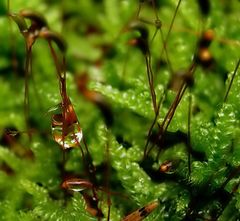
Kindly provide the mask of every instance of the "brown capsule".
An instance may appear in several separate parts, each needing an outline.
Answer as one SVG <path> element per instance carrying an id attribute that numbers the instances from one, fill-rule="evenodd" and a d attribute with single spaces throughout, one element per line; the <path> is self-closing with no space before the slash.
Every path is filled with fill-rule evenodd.
<path id="1" fill-rule="evenodd" d="M 135 31 L 139 32 L 139 36 L 129 41 L 129 44 L 132 45 L 137 46 L 141 51 L 144 55 L 150 54 L 149 53 L 149 48 L 148 41 L 149 33 L 147 27 L 140 23 L 136 22 L 137 23 L 132 23 L 129 27 L 129 29 Z"/>
<path id="2" fill-rule="evenodd" d="M 197 0 L 199 7 L 200 10 L 203 16 L 205 16 L 209 15 L 211 8 L 210 0 Z"/>
<path id="3" fill-rule="evenodd" d="M 62 189 L 70 190 L 76 192 L 80 192 L 86 189 L 91 189 L 93 188 L 93 184 L 87 180 L 82 179 L 78 178 L 71 178 L 66 180 L 61 184 Z"/>
<path id="4" fill-rule="evenodd" d="M 167 173 L 171 171 L 173 165 L 172 161 L 165 161 L 165 162 L 161 164 L 159 168 L 160 172 L 165 173 Z"/>
<path id="5" fill-rule="evenodd" d="M 99 201 L 96 194 L 96 190 L 93 184 L 87 180 L 78 178 L 69 178 L 62 182 L 61 186 L 63 189 L 72 191 L 77 192 L 81 192 L 82 195 L 83 195 L 86 205 L 86 209 L 88 213 L 89 213 L 93 216 L 101 218 L 103 217 L 103 214 L 101 210 L 98 206 L 98 203 Z M 93 196 L 81 191 L 85 191 L 83 190 L 92 190 L 93 192 Z"/>
<path id="6" fill-rule="evenodd" d="M 21 145 L 18 141 L 20 134 L 31 134 L 35 131 L 25 131 L 19 132 L 21 131 L 16 130 L 16 128 L 6 128 L 4 131 L 4 132 L 0 138 L 0 144 L 9 148 L 15 154 L 21 158 L 25 158 L 33 160 L 34 158 L 34 154 L 31 149 L 27 148 L 26 147 Z"/>
<path id="7" fill-rule="evenodd" d="M 72 104 L 70 100 L 67 96 L 62 103 L 61 108 L 61 113 L 55 114 L 52 117 L 52 135 L 54 140 L 64 149 L 66 149 L 74 147 L 79 147 L 83 136 L 82 131 Z"/>
<path id="8" fill-rule="evenodd" d="M 199 50 L 199 55 L 198 53 L 199 57 L 199 60 L 203 62 L 203 63 L 207 62 L 212 59 L 212 56 L 210 52 L 207 48 L 203 48 Z"/>
<path id="9" fill-rule="evenodd" d="M 54 41 L 60 50 L 61 51 L 64 53 L 65 53 L 67 49 L 67 45 L 65 41 L 61 35 L 57 33 L 44 28 L 45 29 L 40 30 L 39 34 L 39 38 L 40 37 L 44 38 L 50 41 Z"/>
<path id="10" fill-rule="evenodd" d="M 208 29 L 210 30 L 205 31 L 202 35 L 199 41 L 198 46 L 198 50 L 196 54 L 196 62 L 204 68 L 209 68 L 214 62 L 214 60 L 211 53 L 209 49 L 209 47 L 211 43 L 214 38 L 214 32 L 212 29 Z"/>
<path id="11" fill-rule="evenodd" d="M 211 29 L 209 29 L 203 33 L 203 39 L 207 40 L 208 41 L 212 41 L 214 38 L 214 31 Z"/>
<path id="12" fill-rule="evenodd" d="M 205 48 L 209 47 L 209 46 L 213 40 L 214 38 L 214 31 L 211 29 L 209 29 L 204 32 L 203 33 L 200 39 L 198 45 L 199 43 L 199 48 Z"/>
<path id="13" fill-rule="evenodd" d="M 198 52 L 196 60 L 198 64 L 199 64 L 204 68 L 208 68 L 212 65 L 214 60 L 211 53 L 208 48 L 200 48 Z"/>
<path id="14" fill-rule="evenodd" d="M 27 24 L 26 23 L 24 19 L 21 15 L 15 13 L 11 13 L 10 16 L 15 22 L 18 26 L 21 33 L 23 33 L 23 34 L 27 32 L 28 30 Z"/>
<path id="15" fill-rule="evenodd" d="M 137 22 L 134 22 L 130 24 L 129 29 L 132 30 L 138 31 L 140 33 L 140 37 L 146 40 L 148 40 L 149 34 L 147 27 L 141 23 Z"/>
<path id="16" fill-rule="evenodd" d="M 47 26 L 47 21 L 45 19 L 42 15 L 42 14 L 39 13 L 28 9 L 23 9 L 25 10 L 21 10 L 19 14 L 23 17 L 31 20 L 33 24 L 34 22 L 38 28 L 47 27 L 48 25 Z"/>
<path id="17" fill-rule="evenodd" d="M 66 103 L 63 103 L 63 118 L 66 125 L 68 126 L 78 122 L 77 116 L 73 107 L 73 104 L 72 106 L 70 99 L 69 101 L 69 97 Z"/>
<path id="18" fill-rule="evenodd" d="M 153 210 L 157 208 L 158 204 L 159 205 L 157 201 L 154 201 L 139 209 L 126 216 L 126 217 L 121 220 L 122 221 L 141 221 L 149 215 Z"/>
<path id="19" fill-rule="evenodd" d="M 64 124 L 65 127 L 71 126 L 73 124 L 78 122 L 78 120 L 75 111 L 71 102 L 69 98 L 65 98 L 67 99 L 59 105 L 58 109 L 59 109 L 61 113 L 55 114 L 53 114 L 52 119 L 52 126 L 62 126 Z"/>
<path id="20" fill-rule="evenodd" d="M 39 30 L 42 29 L 43 26 L 46 26 L 46 22 L 42 21 L 44 20 L 44 18 L 40 18 L 41 16 L 36 14 L 35 17 L 35 21 L 30 15 L 29 17 L 25 16 L 25 13 L 24 10 L 22 14 L 20 11 L 20 14 L 10 14 L 10 15 L 17 24 L 20 30 L 26 41 L 26 43 L 28 50 L 31 50 L 31 48 L 35 41 L 38 37 L 39 33 Z M 25 18 L 32 18 L 32 23 L 30 27 L 28 27 L 25 21 Z M 30 11 L 25 11 L 27 12 L 26 14 L 31 14 Z M 34 17 L 33 14 L 32 16 Z"/>

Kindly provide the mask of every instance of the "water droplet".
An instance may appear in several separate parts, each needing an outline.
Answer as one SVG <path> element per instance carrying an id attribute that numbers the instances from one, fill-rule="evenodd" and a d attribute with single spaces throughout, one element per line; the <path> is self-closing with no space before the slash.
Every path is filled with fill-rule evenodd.
<path id="1" fill-rule="evenodd" d="M 52 115 L 52 131 L 53 139 L 64 149 L 66 149 L 79 146 L 83 136 L 81 127 L 80 126 L 76 116 L 75 112 L 71 103 L 68 103 L 67 107 L 61 107 L 62 112 L 57 114 Z"/>

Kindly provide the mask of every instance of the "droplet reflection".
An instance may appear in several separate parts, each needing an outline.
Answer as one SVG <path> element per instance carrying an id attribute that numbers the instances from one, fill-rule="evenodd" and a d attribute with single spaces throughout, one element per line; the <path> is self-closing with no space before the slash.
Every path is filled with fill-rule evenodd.
<path id="1" fill-rule="evenodd" d="M 69 103 L 66 108 L 60 108 L 62 109 L 62 113 L 54 114 L 52 117 L 52 135 L 54 140 L 64 149 L 66 149 L 79 146 L 83 136 L 81 127 L 80 126 L 75 113 L 73 107 L 71 103 Z"/>

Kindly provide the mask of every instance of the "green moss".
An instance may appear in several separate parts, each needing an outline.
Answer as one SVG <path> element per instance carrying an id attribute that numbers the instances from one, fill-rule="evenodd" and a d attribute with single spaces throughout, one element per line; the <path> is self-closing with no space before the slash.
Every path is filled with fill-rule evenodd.
<path id="1" fill-rule="evenodd" d="M 32 48 L 32 71 L 27 83 L 29 87 L 29 113 L 28 120 L 31 127 L 26 127 L 26 117 L 24 113 L 24 70 L 26 55 L 24 38 L 17 26 L 7 15 L 7 2 L 0 2 L 0 83 L 1 87 L 0 102 L 0 220 L 35 220 L 99 220 L 96 216 L 90 215 L 85 194 L 93 195 L 91 188 L 79 193 L 64 190 L 61 185 L 68 176 L 91 180 L 98 197 L 98 206 L 104 214 L 103 220 L 107 220 L 109 197 L 111 201 L 110 220 L 120 220 L 128 214 L 158 199 L 159 206 L 144 220 L 148 221 L 163 220 L 238 220 L 240 207 L 239 184 L 240 150 L 240 77 L 238 69 L 225 102 L 224 97 L 228 89 L 239 58 L 239 20 L 240 2 L 234 1 L 211 1 L 211 10 L 209 15 L 205 17 L 201 14 L 196 0 L 182 1 L 171 30 L 169 30 L 177 4 L 176 0 L 164 1 L 156 1 L 155 9 L 150 1 L 119 1 L 115 0 L 63 1 L 28 1 L 16 0 L 10 2 L 10 13 L 19 13 L 20 10 L 29 8 L 41 13 L 48 22 L 50 30 L 58 32 L 67 42 L 66 62 L 67 90 L 80 124 L 89 154 L 87 152 L 83 140 L 78 147 L 65 151 L 54 141 L 51 132 L 51 124 L 54 111 L 48 111 L 63 101 L 59 91 L 59 80 L 56 74 L 56 67 L 46 39 L 37 39 Z M 215 35 L 208 49 L 213 58 L 210 68 L 199 63 L 193 75 L 194 83 L 187 88 L 175 111 L 172 119 L 163 134 L 159 133 L 160 142 L 155 135 L 160 131 L 161 124 L 172 117 L 166 117 L 179 92 L 170 88 L 170 82 L 176 81 L 178 73 L 188 70 L 196 55 L 201 33 L 208 29 L 212 29 Z M 146 58 L 143 53 L 147 42 L 150 48 L 151 65 L 154 81 L 152 88 L 155 92 L 157 103 L 161 100 L 160 111 L 150 137 L 147 137 L 155 116 L 147 72 Z M 148 39 L 141 39 L 141 31 L 131 28 L 137 20 L 148 33 Z M 83 90 L 79 85 L 79 78 L 87 73 L 90 80 Z M 159 167 L 169 161 L 173 166 L 168 170 L 160 172 Z M 59 62 L 62 55 L 59 49 L 53 45 Z M 161 28 L 154 25 L 158 16 L 162 24 Z M 91 162 L 97 170 L 91 176 Z M 191 120 L 188 112 L 191 98 Z M 162 48 L 169 31 L 169 36 L 165 43 L 166 51 Z M 136 40 L 141 44 L 136 46 Z"/>

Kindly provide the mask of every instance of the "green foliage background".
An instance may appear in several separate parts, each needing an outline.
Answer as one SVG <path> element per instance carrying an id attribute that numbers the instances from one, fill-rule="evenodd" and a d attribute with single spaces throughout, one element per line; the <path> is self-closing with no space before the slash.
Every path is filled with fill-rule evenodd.
<path id="1" fill-rule="evenodd" d="M 67 58 L 67 89 L 77 114 L 95 166 L 100 166 L 105 161 L 107 142 L 110 150 L 110 189 L 128 197 L 128 200 L 112 194 L 111 220 L 119 220 L 129 213 L 155 200 L 159 200 L 159 207 L 145 220 L 184 220 L 187 212 L 189 203 L 194 196 L 195 200 L 204 202 L 196 210 L 207 219 L 215 211 L 221 211 L 218 220 L 240 220 L 240 193 L 238 189 L 232 194 L 232 190 L 239 182 L 240 150 L 240 95 L 240 76 L 237 72 L 226 103 L 222 101 L 239 57 L 240 45 L 239 38 L 240 2 L 236 0 L 228 1 L 211 1 L 211 13 L 206 19 L 202 18 L 196 1 L 190 0 L 182 2 L 167 44 L 170 61 L 174 70 L 187 69 L 191 62 L 195 51 L 199 31 L 212 28 L 216 35 L 210 47 L 211 52 L 219 68 L 215 70 L 208 70 L 198 67 L 194 75 L 194 87 L 185 94 L 168 129 L 173 132 L 179 130 L 187 134 L 188 110 L 188 98 L 191 93 L 194 105 L 200 110 L 191 118 L 191 141 L 193 149 L 206 154 L 206 159 L 202 161 L 193 158 L 191 162 L 192 173 L 189 180 L 188 173 L 188 158 L 185 144 L 178 143 L 161 153 L 159 161 L 154 164 L 153 168 L 167 160 L 180 162 L 174 170 L 175 181 L 166 179 L 159 182 L 153 181 L 140 165 L 148 131 L 154 117 L 147 80 L 144 57 L 139 49 L 127 44 L 137 33 L 126 31 L 126 27 L 137 13 L 139 5 L 138 0 L 113 0 L 39 1 L 11 0 L 10 5 L 10 12 L 18 12 L 22 9 L 30 8 L 43 14 L 52 30 L 61 33 L 68 45 Z M 60 168 L 62 156 L 61 148 L 53 140 L 51 134 L 51 116 L 47 110 L 61 102 L 54 65 L 46 41 L 40 40 L 33 45 L 32 70 L 32 77 L 29 83 L 30 91 L 30 117 L 33 129 L 33 134 L 31 144 L 24 132 L 14 138 L 16 142 L 10 145 L 3 140 L 6 129 L 14 128 L 20 131 L 25 131 L 23 102 L 24 96 L 24 75 L 25 47 L 24 40 L 17 27 L 7 16 L 7 2 L 1 1 L 0 6 L 0 87 L 0 134 L 1 138 L 0 155 L 0 220 L 98 220 L 85 210 L 85 203 L 80 193 L 75 193 L 67 199 L 60 187 L 62 181 Z M 111 105 L 114 116 L 114 124 L 109 130 L 105 125 L 104 120 L 99 109 L 77 92 L 75 76 L 88 73 L 91 79 L 89 88 L 103 94 Z M 157 67 L 157 60 L 162 49 L 162 42 L 159 32 L 151 43 L 151 51 L 154 72 L 157 77 L 155 86 L 157 97 L 162 95 L 171 78 L 167 64 Z M 166 37 L 178 1 L 159 1 L 161 6 L 158 12 L 162 25 L 163 36 Z M 238 171 L 223 189 L 232 196 L 224 208 L 219 199 L 207 200 L 199 194 L 204 190 L 210 195 L 218 190 L 234 170 Z M 80 175 L 84 174 L 80 150 L 74 148 L 68 155 L 65 171 Z M 160 124 L 176 94 L 169 90 L 163 103 L 158 121 Z M 153 8 L 144 4 L 140 13 L 142 17 L 154 23 L 156 18 Z M 107 211 L 106 194 L 99 191 L 102 200 L 101 207 L 106 217 Z M 106 173 L 98 171 L 99 185 L 104 185 Z M 153 36 L 155 29 L 154 25 L 148 24 L 149 36 Z M 227 72 L 226 83 L 221 74 Z M 152 157 L 156 156 L 157 149 L 152 152 Z M 124 141 L 120 143 L 118 136 Z M 194 220 L 203 220 L 201 217 Z"/>

